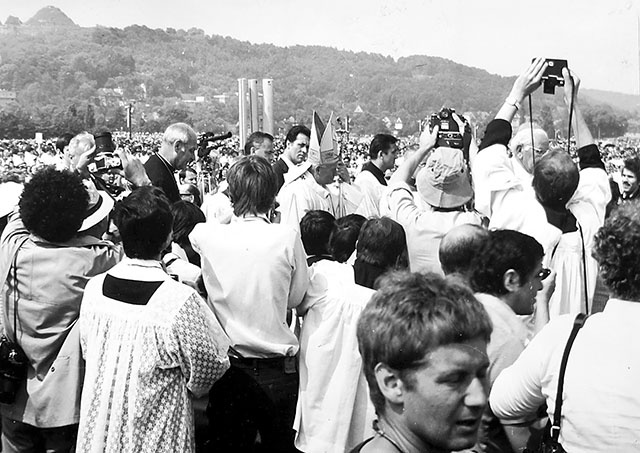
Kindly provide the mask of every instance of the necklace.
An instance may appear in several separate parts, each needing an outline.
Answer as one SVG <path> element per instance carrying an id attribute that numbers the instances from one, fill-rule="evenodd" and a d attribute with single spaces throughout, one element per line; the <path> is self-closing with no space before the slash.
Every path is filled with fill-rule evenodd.
<path id="1" fill-rule="evenodd" d="M 404 453 L 404 450 L 389 436 L 382 430 L 379 426 L 378 420 L 374 420 L 373 427 L 373 428 L 377 435 L 378 435 L 382 437 L 392 444 L 395 449 L 400 453 Z"/>

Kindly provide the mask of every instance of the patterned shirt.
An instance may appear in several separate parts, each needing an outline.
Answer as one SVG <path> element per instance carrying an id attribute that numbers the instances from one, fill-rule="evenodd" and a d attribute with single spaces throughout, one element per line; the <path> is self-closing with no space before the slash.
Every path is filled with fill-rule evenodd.
<path id="1" fill-rule="evenodd" d="M 91 280 L 86 287 L 79 320 L 82 351 L 86 361 L 86 371 L 82 398 L 77 450 L 84 452 L 194 452 L 194 426 L 191 393 L 196 396 L 204 395 L 229 366 L 227 354 L 229 342 L 210 309 L 194 290 L 170 279 L 158 262 L 126 259 L 110 271 Z M 127 292 L 126 281 L 136 281 L 135 290 Z M 146 287 L 150 297 L 142 295 Z M 134 301 L 131 294 L 139 294 Z"/>

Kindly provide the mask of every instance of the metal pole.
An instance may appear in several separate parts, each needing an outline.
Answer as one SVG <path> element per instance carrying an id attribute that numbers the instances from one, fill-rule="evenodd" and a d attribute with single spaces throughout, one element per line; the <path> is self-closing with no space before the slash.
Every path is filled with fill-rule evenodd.
<path id="1" fill-rule="evenodd" d="M 258 83 L 258 79 L 248 79 L 249 96 L 250 116 L 250 129 L 249 127 L 251 133 L 255 132 L 259 130 L 259 123 L 258 110 L 259 102 Z"/>
<path id="2" fill-rule="evenodd" d="M 262 79 L 263 101 L 263 121 L 262 130 L 267 133 L 274 135 L 274 131 L 275 127 L 274 125 L 273 106 L 273 79 Z"/>
<path id="3" fill-rule="evenodd" d="M 247 133 L 247 78 L 239 78 L 238 81 L 238 89 L 239 123 L 239 127 L 240 149 L 243 150 L 246 143 Z"/>
<path id="4" fill-rule="evenodd" d="M 133 138 L 132 137 L 132 113 L 133 107 L 131 103 L 129 103 L 127 110 L 127 123 L 129 139 Z"/>

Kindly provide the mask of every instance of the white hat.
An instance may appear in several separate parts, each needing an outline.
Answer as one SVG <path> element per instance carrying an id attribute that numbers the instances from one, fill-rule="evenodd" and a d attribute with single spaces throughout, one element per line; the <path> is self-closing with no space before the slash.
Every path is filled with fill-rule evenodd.
<path id="1" fill-rule="evenodd" d="M 95 184 L 89 180 L 84 180 L 83 182 L 89 195 L 89 206 L 82 224 L 78 231 L 79 232 L 85 231 L 96 225 L 109 215 L 114 206 L 114 201 L 106 192 L 97 190 Z"/>
<path id="2" fill-rule="evenodd" d="M 315 166 L 338 163 L 339 159 L 339 153 L 333 125 L 333 112 L 326 127 L 322 122 L 315 110 L 313 116 L 308 156 L 308 162 Z"/>

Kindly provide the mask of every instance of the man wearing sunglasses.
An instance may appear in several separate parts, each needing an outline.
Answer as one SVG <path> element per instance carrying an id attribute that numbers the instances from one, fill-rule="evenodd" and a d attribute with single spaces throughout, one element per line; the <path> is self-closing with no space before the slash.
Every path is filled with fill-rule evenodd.
<path id="1" fill-rule="evenodd" d="M 543 267 L 542 262 L 544 254 L 542 246 L 531 236 L 512 230 L 495 230 L 490 232 L 483 246 L 472 262 L 471 283 L 477 299 L 481 302 L 488 313 L 493 325 L 493 329 L 487 351 L 490 363 L 488 371 L 490 387 L 502 370 L 514 363 L 529 341 L 530 331 L 528 324 L 520 317 L 533 314 L 535 307 L 535 332 L 548 322 L 548 301 L 554 289 L 555 273 Z M 487 405 L 480 429 L 478 451 L 487 452 L 504 452 L 521 451 L 526 445 L 530 435 L 528 426 L 535 419 L 522 419 L 510 421 L 508 425 L 498 420 Z"/>

